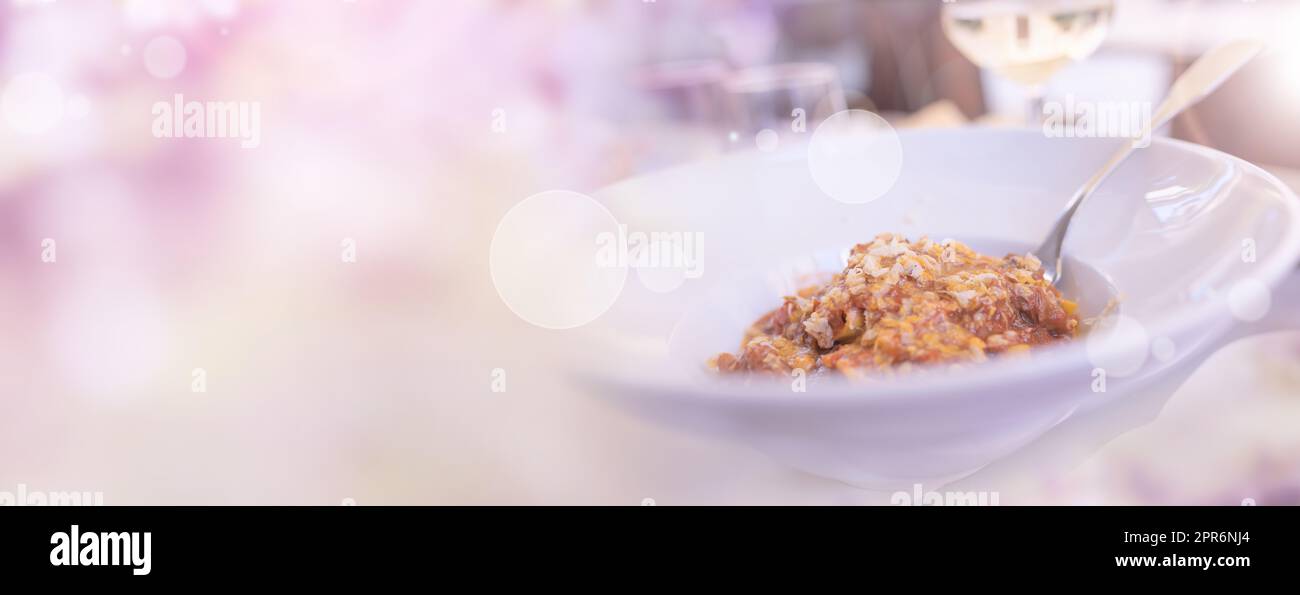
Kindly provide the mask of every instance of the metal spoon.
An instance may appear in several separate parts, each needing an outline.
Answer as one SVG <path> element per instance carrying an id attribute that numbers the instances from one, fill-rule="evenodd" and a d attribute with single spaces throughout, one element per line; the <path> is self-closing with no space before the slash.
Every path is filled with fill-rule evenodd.
<path id="1" fill-rule="evenodd" d="M 1169 94 L 1154 113 L 1148 126 L 1137 138 L 1149 138 L 1152 133 L 1217 89 L 1225 80 L 1261 52 L 1265 45 L 1259 41 L 1247 40 L 1228 43 L 1207 52 L 1192 64 L 1171 86 Z M 1043 262 L 1043 278 L 1053 285 L 1059 285 L 1063 277 L 1061 249 L 1075 210 L 1137 149 L 1137 141 L 1125 143 L 1103 166 L 1074 193 L 1043 243 L 1031 252 Z"/>

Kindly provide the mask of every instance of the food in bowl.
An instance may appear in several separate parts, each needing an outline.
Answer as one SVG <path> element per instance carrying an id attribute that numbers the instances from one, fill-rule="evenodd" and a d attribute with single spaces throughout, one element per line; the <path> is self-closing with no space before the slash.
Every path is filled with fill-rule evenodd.
<path id="1" fill-rule="evenodd" d="M 1030 348 L 1074 339 L 1080 323 L 1076 305 L 1043 279 L 1041 262 L 1032 255 L 1009 255 L 1001 259 L 984 255 L 953 239 L 936 242 L 924 237 L 914 243 L 899 235 L 886 233 L 850 250 L 845 268 L 826 283 L 805 288 L 754 322 L 746 332 L 738 354 L 720 353 L 708 363 L 722 374 L 757 373 L 788 375 L 799 369 L 807 373 L 834 373 L 853 378 L 866 378 L 910 371 L 916 366 L 937 364 L 960 365 L 985 361 L 992 356 L 1026 353 Z"/>

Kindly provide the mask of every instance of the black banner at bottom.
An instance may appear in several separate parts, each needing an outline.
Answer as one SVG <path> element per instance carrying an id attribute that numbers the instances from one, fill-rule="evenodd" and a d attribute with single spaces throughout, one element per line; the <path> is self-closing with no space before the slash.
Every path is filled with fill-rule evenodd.
<path id="1" fill-rule="evenodd" d="M 164 582 L 175 579 L 281 576 L 330 580 L 337 577 L 424 576 L 434 567 L 443 575 L 490 572 L 494 580 L 571 567 L 573 563 L 645 573 L 648 559 L 659 572 L 705 569 L 734 561 L 761 573 L 838 572 L 907 577 L 945 572 L 1105 574 L 1175 580 L 1234 579 L 1289 573 L 1296 556 L 1292 544 L 1300 511 L 1284 507 L 1072 508 L 964 507 L 797 508 L 692 508 L 664 507 L 574 508 L 342 507 L 0 507 L 0 566 L 8 577 Z"/>

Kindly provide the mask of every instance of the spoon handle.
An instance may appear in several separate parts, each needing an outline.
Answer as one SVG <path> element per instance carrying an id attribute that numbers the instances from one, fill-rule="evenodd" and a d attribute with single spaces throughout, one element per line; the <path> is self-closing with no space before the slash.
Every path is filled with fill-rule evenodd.
<path id="1" fill-rule="evenodd" d="M 1074 214 L 1078 208 L 1139 146 L 1139 139 L 1145 139 L 1186 109 L 1194 105 L 1214 91 L 1235 72 L 1261 52 L 1265 44 L 1254 40 L 1242 40 L 1228 43 L 1206 52 L 1180 75 L 1173 84 L 1168 95 L 1136 138 L 1124 144 L 1073 194 L 1042 244 L 1033 252 L 1044 264 L 1044 279 L 1057 286 L 1063 277 L 1061 248 Z"/>
<path id="2" fill-rule="evenodd" d="M 1180 75 L 1171 87 L 1168 95 L 1156 111 L 1151 124 L 1151 131 L 1160 128 L 1178 114 L 1194 105 L 1213 92 L 1234 73 L 1260 53 L 1266 45 L 1256 40 L 1242 40 L 1228 43 L 1217 47 L 1207 52 L 1197 60 Z"/>

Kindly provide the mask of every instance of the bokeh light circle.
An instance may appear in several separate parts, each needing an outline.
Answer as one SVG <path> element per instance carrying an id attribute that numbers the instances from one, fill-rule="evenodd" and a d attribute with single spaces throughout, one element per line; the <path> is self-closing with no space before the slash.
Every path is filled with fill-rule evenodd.
<path id="1" fill-rule="evenodd" d="M 1235 283 L 1230 289 L 1227 296 L 1227 306 L 1233 317 L 1239 320 L 1249 322 L 1257 321 L 1265 316 L 1271 308 L 1271 293 L 1267 285 L 1255 278 L 1246 278 Z"/>
<path id="2" fill-rule="evenodd" d="M 779 143 L 779 137 L 775 130 L 769 129 L 763 129 L 756 134 L 755 138 L 755 142 L 758 149 L 763 152 L 771 152 L 777 150 Z"/>
<path id="3" fill-rule="evenodd" d="M 1139 371 L 1146 362 L 1148 355 L 1151 351 L 1151 343 L 1146 329 L 1135 319 L 1122 315 L 1102 319 L 1087 335 L 1086 344 L 1087 357 L 1092 365 L 1105 371 L 1108 376 L 1115 377 L 1129 376 Z"/>
<path id="4" fill-rule="evenodd" d="M 160 79 L 170 79 L 175 77 L 183 71 L 187 61 L 187 53 L 184 46 L 176 39 L 170 36 L 158 36 L 149 41 L 143 51 L 143 59 L 146 70 L 151 75 Z"/>
<path id="5" fill-rule="evenodd" d="M 839 112 L 829 117 L 816 128 L 808 147 L 808 163 L 813 180 L 822 191 L 835 200 L 850 204 L 862 204 L 878 199 L 892 189 L 902 170 L 902 146 L 898 134 L 891 125 L 878 115 L 868 111 L 853 109 Z"/>
<path id="6" fill-rule="evenodd" d="M 41 134 L 50 130 L 59 124 L 63 117 L 66 104 L 62 88 L 56 80 L 46 74 L 38 73 L 24 73 L 16 76 L 8 82 L 0 96 L 0 109 L 6 122 L 11 129 L 22 134 L 33 135 Z"/>
<path id="7" fill-rule="evenodd" d="M 499 223 L 490 246 L 489 264 L 492 280 L 501 299 L 520 318 L 536 326 L 559 330 L 579 327 L 596 319 L 612 305 L 623 289 L 628 271 L 627 263 L 602 260 L 603 256 L 620 251 L 618 222 L 604 206 L 590 197 L 572 191 L 549 191 L 529 197 L 511 208 Z"/>

